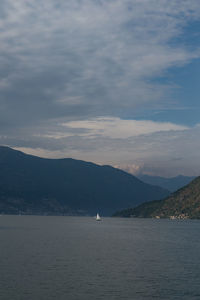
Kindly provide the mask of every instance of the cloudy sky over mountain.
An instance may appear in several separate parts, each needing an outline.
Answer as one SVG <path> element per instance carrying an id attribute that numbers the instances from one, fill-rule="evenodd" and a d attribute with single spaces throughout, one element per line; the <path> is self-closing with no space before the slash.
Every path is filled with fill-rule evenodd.
<path id="1" fill-rule="evenodd" d="M 159 175 L 172 176 L 181 173 L 187 175 L 200 175 L 200 122 L 199 118 L 200 112 L 199 96 L 200 88 L 200 0 L 122 0 L 50 0 L 46 1 L 12 0 L 1 0 L 0 7 L 0 144 L 17 148 L 26 152 L 47 157 L 70 157 L 117 166 L 136 172 L 145 172 Z"/>

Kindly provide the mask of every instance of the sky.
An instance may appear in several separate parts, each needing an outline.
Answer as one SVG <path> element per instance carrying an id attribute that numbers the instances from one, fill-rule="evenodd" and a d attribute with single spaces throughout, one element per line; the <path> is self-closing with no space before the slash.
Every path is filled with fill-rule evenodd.
<path id="1" fill-rule="evenodd" d="M 47 0 L 0 0 L 0 143 L 38 156 L 53 158 L 70 157 L 100 164 L 107 164 L 124 169 L 134 174 L 143 173 L 168 177 L 180 174 L 200 176 L 200 104 L 199 100 L 200 86 L 200 0 L 194 0 Z"/>

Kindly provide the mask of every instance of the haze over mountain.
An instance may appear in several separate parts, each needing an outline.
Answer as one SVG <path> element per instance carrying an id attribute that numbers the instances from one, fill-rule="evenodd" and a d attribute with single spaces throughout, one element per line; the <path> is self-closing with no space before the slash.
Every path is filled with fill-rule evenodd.
<path id="1" fill-rule="evenodd" d="M 198 177 L 191 182 L 191 183 L 175 192 L 165 199 L 157 201 L 153 201 L 146 203 L 144 203 L 135 208 L 129 209 L 124 210 L 116 213 L 115 216 L 128 217 L 143 217 L 172 218 L 183 218 L 200 219 L 200 177 Z"/>
<path id="2" fill-rule="evenodd" d="M 144 182 L 149 184 L 159 186 L 172 192 L 174 192 L 179 189 L 191 182 L 195 177 L 193 176 L 187 176 L 179 175 L 175 177 L 171 177 L 167 178 L 166 177 L 154 176 L 144 174 L 140 174 L 136 176 L 138 178 Z"/>
<path id="3" fill-rule="evenodd" d="M 51 214 L 94 214 L 98 211 L 104 215 L 112 214 L 114 211 L 128 207 L 133 207 L 143 202 L 162 198 L 168 196 L 169 192 L 159 187 L 148 185 L 135 177 L 121 170 L 108 166 L 101 166 L 88 162 L 76 160 L 70 158 L 64 159 L 46 159 L 28 155 L 10 148 L 1 146 L 0 149 L 0 213 L 6 213 Z"/>

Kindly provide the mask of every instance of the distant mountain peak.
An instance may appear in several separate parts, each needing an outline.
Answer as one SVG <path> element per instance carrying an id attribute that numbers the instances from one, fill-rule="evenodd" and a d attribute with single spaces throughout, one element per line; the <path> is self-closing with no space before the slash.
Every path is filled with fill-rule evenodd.
<path id="1" fill-rule="evenodd" d="M 137 177 L 143 181 L 152 185 L 156 185 L 166 189 L 172 192 L 173 192 L 181 188 L 186 185 L 190 182 L 196 177 L 192 176 L 188 176 L 180 175 L 173 177 L 166 178 L 166 177 L 157 176 L 153 176 L 145 174 L 139 174 Z"/>

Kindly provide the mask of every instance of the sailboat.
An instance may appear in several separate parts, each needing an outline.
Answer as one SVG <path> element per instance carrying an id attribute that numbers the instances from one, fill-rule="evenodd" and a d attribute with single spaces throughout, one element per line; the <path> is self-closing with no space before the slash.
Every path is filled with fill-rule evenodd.
<path id="1" fill-rule="evenodd" d="M 101 218 L 97 212 L 96 219 L 96 221 L 101 221 Z"/>

